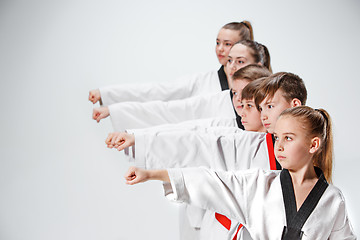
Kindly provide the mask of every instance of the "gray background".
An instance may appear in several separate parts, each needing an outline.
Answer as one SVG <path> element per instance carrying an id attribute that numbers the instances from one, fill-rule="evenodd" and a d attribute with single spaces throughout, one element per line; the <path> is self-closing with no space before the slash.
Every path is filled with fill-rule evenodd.
<path id="1" fill-rule="evenodd" d="M 274 72 L 289 71 L 300 75 L 306 83 L 309 94 L 308 106 L 326 108 L 334 118 L 335 156 L 334 183 L 344 192 L 350 217 L 356 232 L 359 233 L 360 217 L 358 175 L 360 157 L 358 144 L 359 128 L 359 82 L 360 2 L 355 0 L 333 1 L 203 1 L 184 0 L 176 2 L 161 0 L 114 1 L 108 0 L 17 1 L 1 0 L 0 5 L 0 70 L 1 88 L 0 207 L 0 239 L 4 240 L 153 239 L 178 239 L 177 205 L 169 202 L 163 197 L 161 183 L 149 183 L 131 187 L 124 184 L 123 176 L 129 165 L 121 153 L 105 148 L 104 139 L 112 129 L 109 118 L 98 124 L 91 119 L 92 105 L 87 99 L 89 89 L 116 83 L 137 83 L 174 81 L 178 76 L 219 68 L 214 50 L 217 31 L 227 22 L 247 19 L 252 22 L 256 40 L 266 45 L 270 50 Z"/>

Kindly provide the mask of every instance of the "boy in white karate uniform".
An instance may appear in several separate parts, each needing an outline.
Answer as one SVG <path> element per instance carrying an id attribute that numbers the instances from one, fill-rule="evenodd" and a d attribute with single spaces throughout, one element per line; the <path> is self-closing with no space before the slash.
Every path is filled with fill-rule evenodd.
<path id="1" fill-rule="evenodd" d="M 276 169 L 277 166 L 273 152 L 273 143 L 271 134 L 249 132 L 240 130 L 235 128 L 219 128 L 211 128 L 197 129 L 193 131 L 181 129 L 181 130 L 150 132 L 145 133 L 135 132 L 135 135 L 124 133 L 118 135 L 107 139 L 107 143 L 109 147 L 116 147 L 119 151 L 134 144 L 136 138 L 136 148 L 132 153 L 137 166 L 148 168 L 185 167 L 198 166 L 204 166 L 215 169 L 230 170 L 247 169 L 255 167 L 259 167 L 265 169 Z M 269 125 L 284 109 L 300 105 L 306 102 L 306 89 L 302 79 L 295 75 L 290 73 L 278 73 L 270 76 L 261 83 L 259 90 L 260 95 L 263 99 L 260 106 L 265 109 L 261 114 L 262 120 L 266 120 L 267 131 L 271 133 L 273 124 Z M 229 230 L 226 234 L 236 237 L 240 222 L 235 222 L 235 225 L 231 222 Z M 270 103 L 272 107 L 268 107 Z"/>

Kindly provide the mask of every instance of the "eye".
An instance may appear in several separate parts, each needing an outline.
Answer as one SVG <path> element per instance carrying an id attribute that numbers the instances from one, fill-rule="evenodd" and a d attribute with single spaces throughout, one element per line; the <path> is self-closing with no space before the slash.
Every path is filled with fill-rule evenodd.
<path id="1" fill-rule="evenodd" d="M 231 43 L 227 43 L 224 45 L 228 46 L 232 46 L 232 44 Z"/>
<path id="2" fill-rule="evenodd" d="M 238 93 L 234 91 L 232 91 L 232 93 L 234 96 L 238 95 Z"/>
<path id="3" fill-rule="evenodd" d="M 259 111 L 262 112 L 262 108 L 260 107 L 259 106 Z"/>
<path id="4" fill-rule="evenodd" d="M 233 61 L 230 59 L 228 59 L 228 63 L 231 63 Z"/>
<path id="5" fill-rule="evenodd" d="M 251 104 L 247 104 L 248 109 L 249 108 L 252 108 L 253 106 Z"/>
<path id="6" fill-rule="evenodd" d="M 218 41 L 216 41 L 216 45 L 219 45 L 221 43 Z"/>
<path id="7" fill-rule="evenodd" d="M 268 109 L 272 109 L 273 107 L 273 105 L 269 105 L 271 104 L 267 105 L 267 107 Z"/>
<path id="8" fill-rule="evenodd" d="M 274 136 L 274 140 L 277 141 L 280 139 L 276 136 Z"/>
<path id="9" fill-rule="evenodd" d="M 244 64 L 245 62 L 241 60 L 240 61 L 239 59 L 238 64 Z"/>
<path id="10" fill-rule="evenodd" d="M 291 137 L 287 136 L 284 138 L 288 141 L 291 141 L 293 139 Z"/>

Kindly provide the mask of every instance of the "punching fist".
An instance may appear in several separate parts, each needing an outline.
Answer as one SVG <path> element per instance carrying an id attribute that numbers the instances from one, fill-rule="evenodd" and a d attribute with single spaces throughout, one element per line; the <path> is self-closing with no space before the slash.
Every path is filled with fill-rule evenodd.
<path id="1" fill-rule="evenodd" d="M 90 91 L 89 92 L 89 101 L 90 101 L 94 104 L 100 100 L 101 98 L 100 92 L 99 89 L 95 89 Z"/>
<path id="2" fill-rule="evenodd" d="M 108 107 L 97 107 L 99 108 L 94 108 L 93 110 L 93 114 L 92 118 L 98 122 L 100 122 L 100 120 L 109 116 L 109 111 Z"/>
<path id="3" fill-rule="evenodd" d="M 148 181 L 149 180 L 157 180 L 165 182 L 170 182 L 168 171 L 165 169 L 156 169 L 148 170 L 131 166 L 133 167 L 130 167 L 125 175 L 126 184 L 131 185 L 132 185 Z"/>
<path id="4" fill-rule="evenodd" d="M 149 171 L 147 170 L 135 167 L 130 167 L 125 175 L 126 184 L 131 185 L 137 184 L 138 183 L 145 182 L 149 180 Z"/>
<path id="5" fill-rule="evenodd" d="M 106 142 L 108 148 L 115 148 L 119 151 L 121 151 L 126 148 L 134 145 L 135 143 L 135 136 L 132 134 L 131 134 L 124 132 L 112 132 L 114 133 L 110 133 L 105 141 L 105 144 Z"/>

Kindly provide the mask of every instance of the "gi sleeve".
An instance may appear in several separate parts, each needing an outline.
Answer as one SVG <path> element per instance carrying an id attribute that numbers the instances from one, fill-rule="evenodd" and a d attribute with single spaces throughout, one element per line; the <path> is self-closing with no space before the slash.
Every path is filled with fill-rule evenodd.
<path id="1" fill-rule="evenodd" d="M 261 170 L 251 170 L 234 172 L 214 171 L 204 168 L 188 168 L 186 169 L 168 169 L 172 191 L 167 190 L 167 197 L 172 200 L 185 203 L 220 213 L 237 220 L 245 224 L 248 222 L 248 209 L 252 208 L 252 201 L 249 201 L 249 193 L 257 191 L 263 183 L 265 174 L 261 174 Z"/>
<path id="2" fill-rule="evenodd" d="M 165 102 L 164 101 L 136 102 L 124 102 L 110 105 L 109 108 L 110 115 L 113 127 L 115 131 L 122 131 L 125 129 L 131 129 L 144 128 L 166 124 L 178 123 L 191 120 L 211 118 L 221 117 L 222 118 L 232 118 L 236 119 L 236 117 L 230 97 L 229 90 L 227 90 L 214 94 L 198 96 L 184 99 Z"/>
<path id="3" fill-rule="evenodd" d="M 269 169 L 269 165 L 265 133 L 250 132 L 244 131 L 238 128 L 222 127 L 211 127 L 209 128 L 198 128 L 192 131 L 184 129 L 154 132 L 135 132 L 135 149 L 134 153 L 135 161 L 138 166 L 150 169 L 155 168 L 167 168 L 196 167 L 203 166 L 214 169 L 225 170 L 230 170 L 247 169 L 250 167 L 260 167 L 265 169 Z"/>
<path id="4" fill-rule="evenodd" d="M 337 210 L 336 218 L 334 226 L 330 236 L 329 239 L 333 240 L 338 239 L 350 240 L 357 239 L 352 228 L 350 221 L 349 221 L 345 205 L 345 202 L 343 197 L 341 193 L 340 192 L 342 199 L 342 201 L 341 201 Z"/>
<path id="5" fill-rule="evenodd" d="M 102 102 L 104 106 L 108 106 L 112 104 L 127 101 L 131 101 L 144 102 L 157 100 L 164 101 L 168 101 L 178 99 L 183 99 L 204 93 L 213 93 L 221 91 L 221 89 L 216 71 L 212 71 L 205 73 L 200 73 L 182 77 L 173 82 L 152 84 L 125 84 L 108 86 L 99 89 L 100 91 Z"/>

